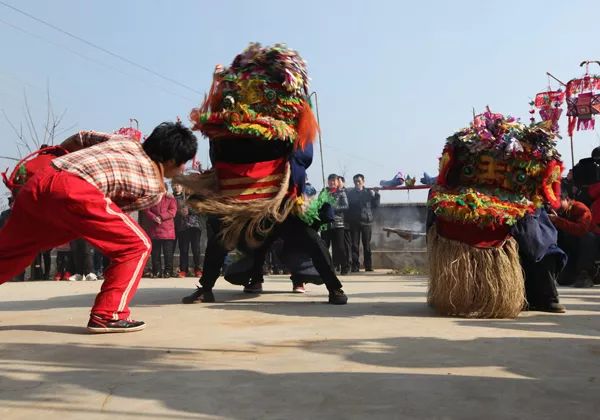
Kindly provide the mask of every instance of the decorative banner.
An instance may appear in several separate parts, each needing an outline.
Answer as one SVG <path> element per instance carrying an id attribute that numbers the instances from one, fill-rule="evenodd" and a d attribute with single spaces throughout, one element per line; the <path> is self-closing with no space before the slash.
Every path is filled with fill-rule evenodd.
<path id="1" fill-rule="evenodd" d="M 549 107 L 556 104 L 561 104 L 564 100 L 565 96 L 565 92 L 559 90 L 557 91 L 551 91 L 541 92 L 536 95 L 534 103 L 536 108 L 542 108 Z"/>
<path id="2" fill-rule="evenodd" d="M 575 129 L 580 130 L 590 130 L 594 129 L 595 125 L 594 115 L 600 114 L 600 76 L 592 75 L 586 75 L 582 78 L 578 79 L 573 79 L 567 83 L 566 93 L 567 111 L 567 116 L 569 117 L 568 132 L 569 136 L 572 136 Z"/>

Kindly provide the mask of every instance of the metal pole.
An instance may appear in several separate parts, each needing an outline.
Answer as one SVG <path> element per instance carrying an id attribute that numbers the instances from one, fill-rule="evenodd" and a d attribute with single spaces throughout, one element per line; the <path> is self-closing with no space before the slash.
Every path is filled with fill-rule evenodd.
<path id="1" fill-rule="evenodd" d="M 570 143 L 571 155 L 572 165 L 571 169 L 575 168 L 574 167 L 574 157 L 573 140 L 573 136 L 569 136 L 570 138 Z"/>
<path id="2" fill-rule="evenodd" d="M 566 84 L 557 78 L 555 76 L 548 72 L 546 72 L 547 76 L 548 76 L 552 78 L 558 82 L 563 86 L 566 86 Z"/>
<path id="3" fill-rule="evenodd" d="M 315 97 L 315 105 L 317 120 L 319 127 L 318 131 L 319 141 L 320 156 L 322 176 L 323 188 L 326 186 L 325 179 L 324 165 L 323 158 L 322 144 L 321 129 L 319 114 L 318 103 L 318 96 L 316 91 L 314 91 L 309 95 L 309 99 L 313 94 Z"/>

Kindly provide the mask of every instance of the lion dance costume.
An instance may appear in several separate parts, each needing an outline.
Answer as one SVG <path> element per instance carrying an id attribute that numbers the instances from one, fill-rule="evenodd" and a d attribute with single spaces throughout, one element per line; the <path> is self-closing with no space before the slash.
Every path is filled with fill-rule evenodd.
<path id="1" fill-rule="evenodd" d="M 511 118 L 488 111 L 475 117 L 470 127 L 462 129 L 447 139 L 440 162 L 439 176 L 430 193 L 429 201 L 431 221 L 428 233 L 428 247 L 431 276 L 428 293 L 428 301 L 440 314 L 470 317 L 489 318 L 517 317 L 525 302 L 524 281 L 517 241 L 511 235 L 511 228 L 526 216 L 533 214 L 546 204 L 557 208 L 560 203 L 560 185 L 562 164 L 555 146 L 555 135 L 547 123 L 526 126 Z"/>
<path id="2" fill-rule="evenodd" d="M 213 167 L 211 171 L 182 177 L 178 181 L 192 192 L 189 203 L 199 211 L 219 218 L 219 236 L 222 250 L 243 249 L 263 249 L 275 232 L 280 235 L 302 236 L 316 267 L 324 279 L 330 292 L 341 288 L 325 249 L 317 250 L 313 233 L 294 223 L 301 221 L 306 227 L 318 220 L 319 211 L 315 207 L 325 203 L 326 199 L 315 200 L 310 203 L 303 198 L 307 169 L 312 162 L 313 150 L 312 143 L 318 131 L 318 125 L 309 103 L 308 77 L 304 60 L 294 51 L 281 44 L 268 47 L 253 43 L 236 57 L 229 67 L 216 66 L 212 86 L 201 107 L 192 110 L 190 116 L 194 130 L 199 130 L 210 142 L 210 156 Z M 215 282 L 207 279 L 206 270 L 200 283 L 209 290 Z"/>
<path id="3" fill-rule="evenodd" d="M 256 247 L 273 226 L 273 222 L 281 222 L 292 212 L 302 214 L 302 196 L 306 169 L 312 161 L 312 142 L 316 135 L 318 126 L 308 100 L 308 78 L 304 61 L 298 54 L 282 45 L 264 48 L 257 44 L 251 44 L 243 53 L 237 56 L 229 68 L 217 66 L 210 91 L 201 107 L 193 109 L 190 115 L 194 130 L 199 130 L 210 139 L 210 152 L 214 171 L 182 179 L 182 183 L 191 190 L 200 194 L 210 191 L 211 195 L 201 200 L 190 200 L 197 209 L 205 213 L 219 215 L 223 224 L 222 237 L 226 246 L 231 249 L 237 246 L 243 233 L 245 242 L 251 247 Z"/>

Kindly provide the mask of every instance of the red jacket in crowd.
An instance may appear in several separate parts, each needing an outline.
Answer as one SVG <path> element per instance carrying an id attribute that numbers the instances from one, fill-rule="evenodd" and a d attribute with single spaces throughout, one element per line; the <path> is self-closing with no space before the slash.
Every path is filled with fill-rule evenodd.
<path id="1" fill-rule="evenodd" d="M 557 216 L 551 217 L 551 219 L 556 228 L 569 234 L 580 237 L 591 231 L 592 225 L 592 214 L 589 208 L 584 204 L 578 201 L 573 200 L 567 210 L 562 212 Z"/>
<path id="2" fill-rule="evenodd" d="M 143 210 L 143 212 L 147 222 L 145 227 L 151 239 L 175 239 L 175 225 L 174 221 L 177 211 L 177 200 L 170 194 L 166 194 L 159 203 L 147 209 Z"/>

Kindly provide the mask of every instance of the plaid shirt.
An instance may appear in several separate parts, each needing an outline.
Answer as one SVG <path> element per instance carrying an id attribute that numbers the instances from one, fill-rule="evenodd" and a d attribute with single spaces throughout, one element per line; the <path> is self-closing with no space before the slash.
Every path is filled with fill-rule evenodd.
<path id="1" fill-rule="evenodd" d="M 129 138 L 118 136 L 113 136 L 108 141 L 53 159 L 52 164 L 55 168 L 75 174 L 97 187 L 101 191 L 125 212 L 131 212 L 150 207 L 160 202 L 166 190 L 161 166 L 152 161 L 144 151 L 140 142 Z"/>

